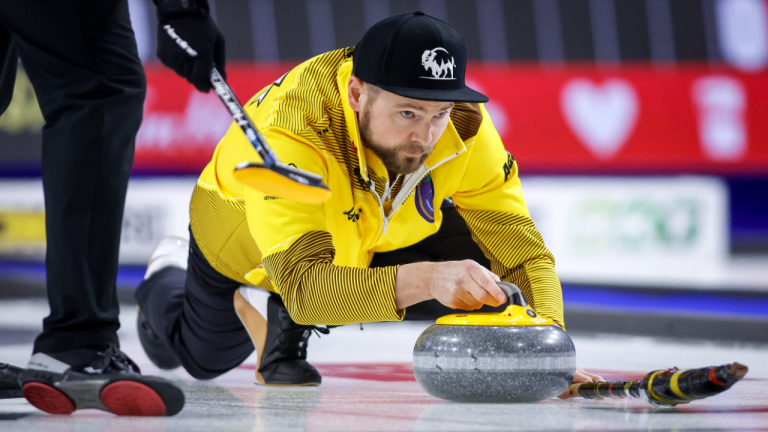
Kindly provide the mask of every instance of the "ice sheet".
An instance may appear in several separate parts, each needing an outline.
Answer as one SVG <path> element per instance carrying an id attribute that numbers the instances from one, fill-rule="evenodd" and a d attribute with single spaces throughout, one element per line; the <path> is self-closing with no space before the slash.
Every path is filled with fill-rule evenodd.
<path id="1" fill-rule="evenodd" d="M 36 410 L 22 399 L 0 400 L 0 430 L 6 431 L 260 431 L 371 431 L 610 430 L 670 430 L 685 431 L 708 430 L 768 430 L 768 346 L 665 340 L 650 338 L 572 334 L 580 366 L 614 377 L 632 377 L 640 373 L 673 366 L 698 367 L 739 361 L 751 367 L 747 378 L 722 395 L 673 409 L 658 409 L 640 401 L 621 401 L 551 400 L 532 404 L 504 405 L 447 403 L 429 396 L 419 388 L 409 372 L 413 342 L 430 323 L 387 323 L 345 327 L 332 330 L 330 335 L 310 339 L 309 356 L 324 375 L 322 386 L 315 388 L 268 388 L 254 385 L 253 356 L 242 366 L 212 381 L 196 381 L 181 370 L 162 372 L 152 365 L 142 351 L 135 329 L 135 309 L 123 305 L 120 335 L 123 349 L 149 374 L 161 374 L 178 382 L 185 390 L 187 404 L 180 414 L 171 418 L 119 418 L 107 413 L 90 410 L 81 411 L 71 416 L 51 416 Z M 30 341 L 49 309 L 43 301 L 2 301 L 0 305 L 0 361 L 25 364 L 31 351 Z"/>

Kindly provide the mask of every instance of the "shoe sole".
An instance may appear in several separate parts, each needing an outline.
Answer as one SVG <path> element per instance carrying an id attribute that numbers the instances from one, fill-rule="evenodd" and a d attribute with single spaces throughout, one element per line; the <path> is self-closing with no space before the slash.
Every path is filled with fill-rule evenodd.
<path id="1" fill-rule="evenodd" d="M 125 416 L 164 416 L 166 412 L 166 407 L 164 402 L 157 392 L 145 385 L 137 382 L 129 381 L 119 381 L 108 385 L 101 391 L 101 399 L 103 404 L 114 414 Z"/>
<path id="2" fill-rule="evenodd" d="M 41 410 L 50 414 L 70 414 L 76 410 L 75 405 L 73 401 L 62 392 L 50 386 L 40 383 L 32 382 L 24 385 L 22 389 L 22 393 L 29 403 Z"/>
<path id="3" fill-rule="evenodd" d="M 267 334 L 268 322 L 242 295 L 239 290 L 236 290 L 234 296 L 234 307 L 237 315 L 250 337 L 257 353 L 257 361 L 255 367 L 257 381 L 264 385 L 263 379 L 258 372 L 261 361 L 261 356 L 264 350 Z"/>
<path id="4" fill-rule="evenodd" d="M 41 410 L 50 414 L 70 414 L 80 407 L 101 409 L 115 414 L 119 416 L 165 416 L 167 411 L 165 402 L 157 392 L 147 385 L 138 382 L 125 380 L 113 382 L 105 386 L 99 393 L 99 401 L 95 402 L 88 397 L 95 390 L 92 385 L 103 385 L 99 382 L 70 389 L 69 394 L 46 384 L 38 382 L 32 382 L 25 384 L 22 388 L 23 395 L 32 405 Z"/>
<path id="5" fill-rule="evenodd" d="M 168 236 L 163 238 L 156 244 L 151 253 L 149 259 L 147 263 L 147 272 L 145 273 L 144 280 L 146 280 L 163 269 L 169 266 L 180 268 L 187 270 L 186 264 L 181 266 L 171 265 L 166 266 L 153 270 L 150 274 L 150 269 L 153 262 L 157 259 L 166 255 L 156 255 L 161 244 L 166 240 L 171 239 L 175 241 L 179 241 L 183 242 L 187 244 L 187 249 L 189 246 L 189 240 L 178 236 Z M 182 262 L 186 263 L 186 259 Z"/>
<path id="6" fill-rule="evenodd" d="M 318 382 L 298 383 L 266 383 L 260 373 L 257 373 L 257 381 L 260 385 L 270 387 L 301 387 L 318 386 L 322 383 Z"/>

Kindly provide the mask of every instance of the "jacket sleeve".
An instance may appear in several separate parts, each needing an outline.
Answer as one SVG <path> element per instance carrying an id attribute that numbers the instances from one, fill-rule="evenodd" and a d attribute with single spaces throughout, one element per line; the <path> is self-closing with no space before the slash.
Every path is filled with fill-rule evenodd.
<path id="1" fill-rule="evenodd" d="M 292 319 L 299 324 L 340 325 L 364 322 L 397 321 L 404 317 L 404 310 L 398 310 L 395 304 L 395 282 L 398 266 L 371 269 L 342 266 L 333 264 L 335 253 L 334 240 L 326 228 L 324 204 L 303 204 L 281 199 L 275 199 L 251 188 L 245 188 L 246 215 L 251 234 L 263 255 L 262 264 L 269 278 L 258 284 L 280 294 Z M 262 131 L 282 161 L 321 175 L 327 181 L 327 169 L 324 155 L 302 138 L 275 126 Z"/>
<path id="2" fill-rule="evenodd" d="M 481 108 L 483 119 L 475 137 L 467 141 L 470 158 L 458 192 L 453 197 L 456 208 L 467 223 L 472 233 L 472 237 L 491 261 L 491 270 L 504 281 L 512 282 L 520 287 L 531 306 L 539 313 L 556 321 L 560 326 L 564 326 L 564 318 L 561 286 L 555 270 L 555 261 L 530 216 L 522 193 L 517 164 L 512 155 L 506 150 L 487 112 Z"/>

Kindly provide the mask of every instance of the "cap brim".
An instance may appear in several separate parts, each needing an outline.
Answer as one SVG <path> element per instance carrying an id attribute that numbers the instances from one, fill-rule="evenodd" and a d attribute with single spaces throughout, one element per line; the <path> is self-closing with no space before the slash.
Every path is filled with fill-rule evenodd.
<path id="1" fill-rule="evenodd" d="M 454 102 L 463 102 L 484 103 L 489 101 L 488 97 L 466 86 L 460 89 L 447 90 L 427 89 L 420 89 L 392 86 L 388 85 L 376 84 L 380 88 L 400 96 L 418 100 Z"/>

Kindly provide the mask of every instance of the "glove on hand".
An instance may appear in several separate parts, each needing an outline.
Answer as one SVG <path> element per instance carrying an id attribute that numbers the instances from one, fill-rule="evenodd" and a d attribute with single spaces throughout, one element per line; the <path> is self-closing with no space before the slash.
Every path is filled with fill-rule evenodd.
<path id="1" fill-rule="evenodd" d="M 157 0 L 158 14 L 158 31 L 157 54 L 162 63 L 190 82 L 200 91 L 207 92 L 211 90 L 210 73 L 214 65 L 225 79 L 225 43 L 224 38 L 209 14 L 207 0 Z"/>

